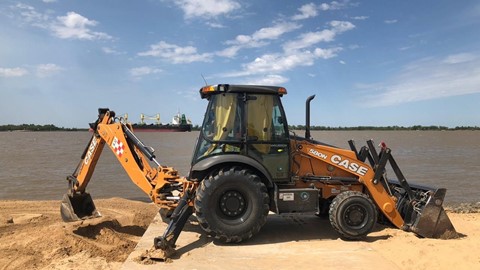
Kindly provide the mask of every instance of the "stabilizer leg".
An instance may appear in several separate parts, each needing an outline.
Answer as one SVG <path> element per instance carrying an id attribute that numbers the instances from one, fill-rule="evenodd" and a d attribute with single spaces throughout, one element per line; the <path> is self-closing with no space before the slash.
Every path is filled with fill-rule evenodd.
<path id="1" fill-rule="evenodd" d="M 193 206 L 189 205 L 189 202 L 191 197 L 190 193 L 187 189 L 183 196 L 180 200 L 178 205 L 171 216 L 171 219 L 167 228 L 163 235 L 158 237 L 154 238 L 154 248 L 148 252 L 148 253 L 145 257 L 152 259 L 165 261 L 174 253 L 175 249 L 175 244 L 180 234 L 189 218 L 193 212 Z"/>

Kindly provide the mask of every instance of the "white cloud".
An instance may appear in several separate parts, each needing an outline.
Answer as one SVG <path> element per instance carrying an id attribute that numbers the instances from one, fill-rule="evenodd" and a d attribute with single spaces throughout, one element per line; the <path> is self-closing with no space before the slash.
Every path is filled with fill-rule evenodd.
<path id="1" fill-rule="evenodd" d="M 338 34 L 355 28 L 355 25 L 347 21 L 332 21 L 329 23 L 332 29 L 326 29 L 321 31 L 304 33 L 300 35 L 298 39 L 287 42 L 282 46 L 285 51 L 290 51 L 297 50 L 309 47 L 321 42 L 329 42 L 333 41 Z"/>
<path id="2" fill-rule="evenodd" d="M 206 26 L 207 25 L 212 28 L 216 28 L 221 29 L 219 28 L 224 28 L 227 27 L 223 25 L 223 24 L 211 22 L 206 22 Z"/>
<path id="3" fill-rule="evenodd" d="M 234 47 L 238 47 L 239 49 L 244 48 L 253 48 L 260 47 L 268 45 L 268 42 L 264 41 L 260 39 L 255 39 L 254 37 L 246 35 L 239 35 L 234 39 L 236 40 L 230 40 L 225 42 L 225 44 L 229 45 L 233 45 Z"/>
<path id="4" fill-rule="evenodd" d="M 302 34 L 295 40 L 294 40 L 287 42 L 283 45 L 283 49 L 286 51 L 290 51 L 297 50 L 309 47 L 315 44 L 322 42 L 329 42 L 334 40 L 335 35 L 336 35 L 334 31 L 327 29 L 324 30 L 316 32 L 310 32 Z"/>
<path id="5" fill-rule="evenodd" d="M 98 23 L 83 16 L 77 13 L 73 12 L 68 12 L 65 16 L 61 16 L 57 17 L 57 22 L 52 25 L 51 29 L 56 37 L 64 39 L 82 39 L 86 40 L 105 39 L 111 39 L 112 37 L 105 33 L 92 31 L 90 27 L 96 26 Z"/>
<path id="6" fill-rule="evenodd" d="M 333 30 L 337 33 L 339 33 L 351 30 L 355 28 L 355 25 L 350 22 L 346 21 L 339 21 L 333 20 L 335 21 L 331 21 L 330 24 L 333 28 L 332 30 Z"/>
<path id="7" fill-rule="evenodd" d="M 331 21 L 328 25 L 332 28 L 316 32 L 310 32 L 302 34 L 295 40 L 287 42 L 283 45 L 283 53 L 277 53 L 265 54 L 248 63 L 243 64 L 240 71 L 227 72 L 219 75 L 225 77 L 233 77 L 252 76 L 260 74 L 279 74 L 286 71 L 294 69 L 300 66 L 311 66 L 319 59 L 329 59 L 335 57 L 342 49 L 341 47 L 321 48 L 310 48 L 321 42 L 328 42 L 333 41 L 338 34 L 355 28 L 355 25 L 346 21 Z M 223 53 L 234 55 L 244 43 L 248 44 L 253 41 L 259 41 L 258 36 L 265 37 L 278 37 L 275 35 L 256 35 L 263 32 L 258 31 L 251 36 L 239 36 L 233 41 L 228 42 L 231 44 L 237 44 L 236 47 L 230 47 L 231 52 L 223 51 Z M 296 29 L 294 26 L 290 29 Z"/>
<path id="8" fill-rule="evenodd" d="M 350 18 L 353 18 L 351 19 L 358 20 L 365 20 L 369 18 L 369 16 L 355 16 Z"/>
<path id="9" fill-rule="evenodd" d="M 310 3 L 302 6 L 298 9 L 300 12 L 300 14 L 295 14 L 297 15 L 292 16 L 292 20 L 301 20 L 313 17 L 315 17 L 318 15 L 318 11 L 317 7 L 314 3 Z"/>
<path id="10" fill-rule="evenodd" d="M 276 40 L 284 34 L 295 30 L 300 28 L 302 26 L 295 23 L 286 22 L 282 22 L 275 25 L 271 27 L 262 28 L 256 31 L 251 35 L 239 35 L 233 40 L 226 41 L 225 44 L 232 45 L 223 50 L 216 53 L 218 56 L 229 57 L 235 57 L 239 50 L 245 48 L 255 48 L 265 46 L 269 43 L 265 40 Z"/>
<path id="11" fill-rule="evenodd" d="M 393 24 L 398 22 L 398 20 L 396 19 L 393 19 L 389 20 L 385 20 L 384 23 L 389 24 Z"/>
<path id="12" fill-rule="evenodd" d="M 244 65 L 244 70 L 250 74 L 274 72 L 280 72 L 290 70 L 295 67 L 301 65 L 313 65 L 313 59 L 312 54 L 309 52 L 302 54 L 285 55 L 277 54 L 267 54 L 257 58 L 254 61 Z"/>
<path id="13" fill-rule="evenodd" d="M 36 75 L 41 78 L 43 78 L 51 76 L 63 70 L 64 69 L 59 66 L 55 64 L 50 63 L 46 64 L 42 64 L 37 66 L 36 69 Z"/>
<path id="14" fill-rule="evenodd" d="M 136 77 L 140 77 L 148 75 L 157 74 L 163 72 L 163 70 L 161 69 L 156 68 L 147 66 L 141 66 L 143 67 L 138 67 L 130 69 L 129 72 L 131 76 Z"/>
<path id="15" fill-rule="evenodd" d="M 399 48 L 400 51 L 404 51 L 409 50 L 415 47 L 416 46 L 404 46 Z"/>
<path id="16" fill-rule="evenodd" d="M 21 77 L 28 74 L 28 70 L 24 68 L 16 67 L 14 68 L 0 68 L 0 77 Z"/>
<path id="17" fill-rule="evenodd" d="M 349 45 L 348 48 L 351 50 L 355 50 L 360 48 L 361 47 L 357 44 L 351 44 L 353 45 Z"/>
<path id="18" fill-rule="evenodd" d="M 21 3 L 19 3 L 14 6 L 10 7 L 15 11 L 17 11 L 22 23 L 29 24 L 33 26 L 45 29 L 48 29 L 50 17 L 46 14 L 42 14 L 42 13 L 36 11 L 34 7 Z"/>
<path id="19" fill-rule="evenodd" d="M 235 1 L 231 0 L 175 0 L 174 3 L 183 10 L 186 18 L 203 17 L 209 18 L 221 15 L 228 14 L 241 7 L 239 3 Z"/>
<path id="20" fill-rule="evenodd" d="M 337 56 L 337 53 L 343 50 L 341 47 L 335 47 L 333 48 L 324 49 L 320 48 L 316 48 L 314 51 L 314 55 L 316 58 L 325 59 L 329 59 Z"/>
<path id="21" fill-rule="evenodd" d="M 52 3 L 57 2 L 57 0 L 41 0 L 45 3 Z"/>
<path id="22" fill-rule="evenodd" d="M 41 64 L 34 67 L 28 68 L 34 70 L 34 73 L 37 77 L 42 78 L 48 77 L 53 75 L 63 70 L 64 69 L 55 64 L 49 63 L 46 64 Z M 0 68 L 0 77 L 21 77 L 31 73 L 25 68 L 15 67 L 17 68 Z"/>
<path id="23" fill-rule="evenodd" d="M 101 50 L 106 54 L 118 55 L 125 54 L 125 52 L 121 52 L 116 50 L 116 49 L 109 47 L 102 47 Z"/>
<path id="24" fill-rule="evenodd" d="M 300 26 L 300 25 L 293 23 L 280 23 L 272 27 L 270 27 L 262 28 L 254 33 L 252 36 L 253 40 L 261 40 L 266 39 L 273 40 L 278 38 L 285 33 L 295 30 L 301 27 Z"/>
<path id="25" fill-rule="evenodd" d="M 309 66 L 313 65 L 316 59 L 328 59 L 336 56 L 338 52 L 342 50 L 339 46 L 335 48 L 331 48 L 325 49 L 317 48 L 312 51 L 296 51 L 291 54 L 287 53 L 281 54 L 266 54 L 260 57 L 258 57 L 252 62 L 242 65 L 242 71 L 221 74 L 221 76 L 228 77 L 234 77 L 249 76 L 258 74 L 279 73 L 293 69 L 299 66 Z"/>
<path id="26" fill-rule="evenodd" d="M 333 1 L 329 3 L 323 3 L 319 5 L 319 9 L 323 11 L 332 10 L 337 10 L 345 8 L 350 5 L 349 0 L 345 0 L 341 1 Z"/>
<path id="27" fill-rule="evenodd" d="M 346 63 L 345 61 L 341 60 L 338 62 L 343 65 L 347 64 Z"/>
<path id="28" fill-rule="evenodd" d="M 475 60 L 477 57 L 477 56 L 471 53 L 459 53 L 461 54 L 450 55 L 446 57 L 443 61 L 443 63 L 450 64 L 456 64 L 468 62 Z"/>
<path id="29" fill-rule="evenodd" d="M 454 96 L 465 95 L 475 93 L 480 93 L 480 59 L 473 54 L 469 53 L 454 55 L 448 56 L 443 59 L 437 59 L 431 58 L 418 60 L 406 66 L 400 71 L 398 75 L 386 82 L 369 85 L 359 85 L 359 88 L 367 89 L 366 95 L 362 98 L 365 105 L 370 107 L 398 105 L 399 104 Z"/>
<path id="30" fill-rule="evenodd" d="M 349 3 L 349 0 L 345 0 L 341 1 L 333 1 L 329 3 L 324 3 L 317 5 L 316 4 L 312 2 L 304 5 L 299 8 L 298 9 L 299 13 L 292 16 L 291 19 L 294 20 L 302 20 L 315 17 L 318 16 L 318 11 L 322 11 L 337 10 L 345 8 L 352 4 Z"/>
<path id="31" fill-rule="evenodd" d="M 270 74 L 272 75 L 267 75 L 260 77 L 248 78 L 243 81 L 242 84 L 259 85 L 280 85 L 285 83 L 289 81 L 289 79 L 283 76 L 274 74 Z"/>
<path id="32" fill-rule="evenodd" d="M 13 15 L 20 19 L 21 24 L 28 24 L 32 26 L 44 29 L 51 32 L 55 36 L 62 39 L 80 39 L 85 40 L 108 39 L 112 39 L 112 37 L 105 33 L 92 31 L 91 27 L 97 26 L 98 22 L 89 19 L 75 12 L 69 12 L 64 16 L 58 16 L 55 20 L 48 15 L 48 12 L 43 13 L 36 11 L 35 7 L 20 3 L 10 7 L 18 14 Z"/>
<path id="33" fill-rule="evenodd" d="M 216 55 L 223 57 L 231 58 L 235 57 L 240 49 L 242 49 L 242 47 L 240 46 L 230 46 L 220 51 L 216 52 Z"/>
<path id="34" fill-rule="evenodd" d="M 205 53 L 201 54 L 197 53 L 197 49 L 192 46 L 181 47 L 177 45 L 168 43 L 163 41 L 161 41 L 158 43 L 150 46 L 150 50 L 143 52 L 138 53 L 139 56 L 149 56 L 158 57 L 170 61 L 175 64 L 183 63 L 202 62 L 211 62 L 213 55 L 212 53 Z"/>

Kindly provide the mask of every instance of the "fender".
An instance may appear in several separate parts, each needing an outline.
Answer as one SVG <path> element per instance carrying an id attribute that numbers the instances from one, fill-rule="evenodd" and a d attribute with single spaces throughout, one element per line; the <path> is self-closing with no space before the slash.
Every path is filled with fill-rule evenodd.
<path id="1" fill-rule="evenodd" d="M 265 177 L 261 177 L 265 185 L 269 188 L 273 187 L 273 183 L 272 178 L 270 174 L 261 163 L 247 156 L 227 154 L 223 155 L 211 156 L 207 158 L 200 161 L 192 166 L 189 177 L 190 179 L 195 178 L 199 175 L 203 175 L 206 171 L 207 172 L 213 167 L 218 165 L 230 163 L 245 164 L 255 169 L 261 173 Z"/>

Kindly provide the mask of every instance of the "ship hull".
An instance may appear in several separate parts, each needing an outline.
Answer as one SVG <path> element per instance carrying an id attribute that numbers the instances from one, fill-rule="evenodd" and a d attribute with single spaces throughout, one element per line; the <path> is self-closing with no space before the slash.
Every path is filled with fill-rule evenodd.
<path id="1" fill-rule="evenodd" d="M 190 132 L 192 127 L 191 125 L 158 125 L 154 124 L 146 125 L 139 125 L 135 124 L 131 126 L 135 132 Z"/>

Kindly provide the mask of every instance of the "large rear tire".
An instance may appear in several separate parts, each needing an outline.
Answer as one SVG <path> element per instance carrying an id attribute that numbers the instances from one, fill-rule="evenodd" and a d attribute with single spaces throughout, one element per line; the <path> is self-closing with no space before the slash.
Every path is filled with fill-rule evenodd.
<path id="1" fill-rule="evenodd" d="M 336 196 L 331 203 L 329 211 L 329 220 L 334 229 L 340 234 L 342 238 L 350 240 L 357 240 L 363 238 L 372 231 L 377 221 L 377 212 L 376 207 L 370 199 L 363 193 L 355 191 L 345 191 Z"/>
<path id="2" fill-rule="evenodd" d="M 265 223 L 269 210 L 269 197 L 265 186 L 257 175 L 248 170 L 237 167 L 225 167 L 214 173 L 202 181 L 200 188 L 197 191 L 195 201 L 195 212 L 198 220 L 202 228 L 210 235 L 224 242 L 240 242 L 248 239 L 258 232 Z"/>

